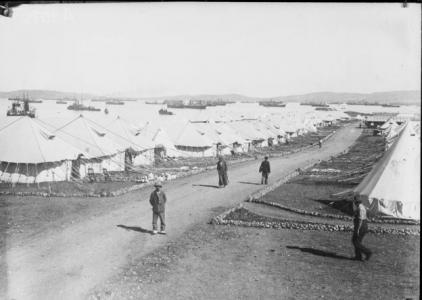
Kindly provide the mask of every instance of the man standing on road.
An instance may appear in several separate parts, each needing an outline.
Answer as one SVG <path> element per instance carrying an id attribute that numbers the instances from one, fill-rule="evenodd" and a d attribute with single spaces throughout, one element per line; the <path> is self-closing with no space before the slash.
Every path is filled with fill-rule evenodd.
<path id="1" fill-rule="evenodd" d="M 218 183 L 220 188 L 223 187 L 224 187 L 228 184 L 227 165 L 225 161 L 221 155 L 219 156 L 219 160 L 217 164 L 217 169 L 218 173 L 219 183 Z"/>
<path id="2" fill-rule="evenodd" d="M 354 259 L 361 261 L 363 260 L 362 253 L 366 255 L 366 260 L 369 260 L 372 254 L 371 250 L 362 245 L 362 241 L 365 235 L 368 231 L 367 218 L 367 212 L 365 207 L 356 195 L 354 198 L 354 208 L 355 212 L 354 221 L 354 230 L 352 240 L 355 250 L 355 255 Z"/>
<path id="3" fill-rule="evenodd" d="M 160 223 L 161 229 L 159 233 L 162 234 L 166 234 L 165 229 L 165 204 L 167 200 L 165 193 L 161 190 L 162 186 L 161 183 L 156 183 L 154 184 L 155 190 L 151 193 L 150 198 L 150 204 L 152 205 L 153 215 L 152 223 L 153 227 L 153 231 L 152 234 L 157 234 L 157 222 L 158 218 L 160 219 Z"/>
<path id="4" fill-rule="evenodd" d="M 261 182 L 261 184 L 268 184 L 268 178 L 270 171 L 270 164 L 268 160 L 268 156 L 265 156 L 264 161 L 263 160 L 260 166 L 259 171 L 262 175 Z"/>

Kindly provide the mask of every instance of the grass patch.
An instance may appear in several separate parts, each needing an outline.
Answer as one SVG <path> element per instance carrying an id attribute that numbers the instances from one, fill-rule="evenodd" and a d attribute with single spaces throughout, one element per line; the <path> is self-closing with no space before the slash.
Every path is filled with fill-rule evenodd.
<path id="1" fill-rule="evenodd" d="M 329 214 L 352 215 L 352 207 L 350 203 L 341 199 L 335 199 L 330 196 L 355 187 L 370 171 L 374 165 L 382 156 L 384 152 L 385 146 L 384 138 L 380 136 L 374 136 L 367 132 L 363 132 L 354 144 L 348 151 L 326 161 L 323 161 L 305 170 L 285 184 L 264 196 L 261 201 L 278 203 L 282 205 L 303 210 Z"/>

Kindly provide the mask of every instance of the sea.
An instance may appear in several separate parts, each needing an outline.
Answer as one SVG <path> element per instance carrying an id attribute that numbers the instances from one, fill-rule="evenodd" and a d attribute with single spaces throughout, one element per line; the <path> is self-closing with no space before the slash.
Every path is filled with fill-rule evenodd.
<path id="1" fill-rule="evenodd" d="M 297 103 L 287 103 L 286 107 L 267 107 L 261 106 L 257 103 L 233 103 L 222 106 L 208 107 L 205 109 L 169 109 L 175 115 L 159 115 L 158 110 L 167 106 L 160 104 L 149 104 L 139 101 L 126 101 L 124 105 L 109 105 L 104 102 L 83 101 L 83 104 L 96 107 L 101 109 L 101 111 L 76 111 L 68 110 L 67 107 L 71 102 L 64 104 L 57 104 L 55 100 L 43 100 L 43 103 L 30 103 L 30 106 L 36 109 L 36 118 L 46 121 L 53 118 L 65 121 L 75 118 L 82 114 L 87 118 L 105 125 L 110 122 L 119 117 L 135 125 L 141 125 L 151 121 L 155 122 L 176 120 L 181 121 L 222 121 L 246 119 L 254 119 L 269 116 L 280 116 L 287 115 L 291 116 L 300 115 L 314 111 L 315 107 L 304 105 Z M 354 111 L 360 113 L 398 113 L 402 115 L 412 117 L 420 120 L 420 106 L 410 105 L 403 105 L 399 107 L 390 107 L 359 105 L 352 105 L 343 104 L 339 105 L 329 105 L 338 111 Z M 11 107 L 12 101 L 5 99 L 0 99 L 0 129 L 16 117 L 10 117 L 6 116 L 7 110 Z M 107 108 L 108 114 L 103 111 Z"/>

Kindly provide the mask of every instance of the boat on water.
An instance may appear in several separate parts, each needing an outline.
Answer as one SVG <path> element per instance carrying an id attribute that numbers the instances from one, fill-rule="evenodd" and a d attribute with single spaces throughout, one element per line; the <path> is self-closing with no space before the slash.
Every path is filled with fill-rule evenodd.
<path id="1" fill-rule="evenodd" d="M 204 109 L 208 106 L 205 105 L 199 104 L 167 104 L 168 109 L 169 108 L 186 109 Z"/>
<path id="2" fill-rule="evenodd" d="M 122 105 L 126 104 L 122 101 L 116 100 L 111 100 L 104 102 L 108 105 Z"/>
<path id="3" fill-rule="evenodd" d="M 86 106 L 82 104 L 77 101 L 75 101 L 75 102 L 67 107 L 68 110 L 83 111 L 101 111 L 101 109 L 93 107 L 94 106 Z"/>
<path id="4" fill-rule="evenodd" d="M 166 109 L 161 109 L 158 111 L 160 115 L 173 115 L 173 112 L 169 111 Z"/>
<path id="5" fill-rule="evenodd" d="M 328 107 L 316 107 L 315 110 L 318 111 L 334 111 L 335 109 Z"/>
<path id="6" fill-rule="evenodd" d="M 392 107 L 396 108 L 400 107 L 400 105 L 390 104 L 384 104 L 380 106 L 385 107 Z"/>
<path id="7" fill-rule="evenodd" d="M 30 99 L 28 95 L 24 94 L 23 96 L 13 96 L 8 98 L 8 100 L 13 101 L 18 101 L 23 102 L 27 101 L 29 103 L 40 103 L 44 102 L 42 100 L 38 100 Z"/>
<path id="8" fill-rule="evenodd" d="M 260 100 L 259 105 L 266 107 L 286 107 L 286 104 L 284 103 L 283 102 L 270 100 L 271 101 L 261 101 Z"/>
<path id="9" fill-rule="evenodd" d="M 56 104 L 67 104 L 67 102 L 62 100 L 58 100 L 57 102 L 56 100 Z"/>
<path id="10" fill-rule="evenodd" d="M 311 106 L 313 107 L 322 108 L 320 107 L 328 108 L 329 106 L 328 104 L 324 103 L 312 103 Z"/>
<path id="11" fill-rule="evenodd" d="M 156 105 L 162 105 L 163 103 L 164 102 L 154 101 L 145 101 L 145 104 Z"/>
<path id="12" fill-rule="evenodd" d="M 191 101 L 170 101 L 166 100 L 165 102 L 164 100 L 164 104 L 167 104 L 167 108 L 187 109 L 204 109 L 208 106 L 205 104 L 201 103 L 201 101 Z"/>
<path id="13" fill-rule="evenodd" d="M 12 103 L 12 107 L 7 111 L 7 116 L 28 116 L 32 118 L 35 118 L 35 109 L 30 107 L 29 104 L 29 100 L 25 100 L 22 106 L 22 101 L 16 99 L 14 103 Z"/>

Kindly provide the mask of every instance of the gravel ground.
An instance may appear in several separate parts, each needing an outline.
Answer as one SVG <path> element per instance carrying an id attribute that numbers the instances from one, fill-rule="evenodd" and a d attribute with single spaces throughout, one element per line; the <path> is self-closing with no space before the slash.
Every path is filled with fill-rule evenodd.
<path id="1" fill-rule="evenodd" d="M 5 219 L 13 223 L 15 227 L 25 224 L 22 234 L 18 234 L 6 227 L 1 236 L 6 239 L 6 251 L 2 251 L 0 258 L 5 262 L 0 268 L 1 296 L 6 288 L 6 299 L 80 299 L 94 288 L 141 258 L 182 240 L 185 233 L 190 228 L 198 229 L 216 213 L 215 208 L 222 206 L 226 209 L 238 203 L 263 187 L 255 183 L 259 178 L 257 167 L 261 161 L 250 161 L 231 166 L 229 171 L 230 185 L 224 189 L 216 189 L 216 172 L 213 170 L 187 178 L 182 178 L 166 183 L 165 190 L 169 196 L 167 220 L 169 227 L 167 236 L 150 236 L 148 230 L 151 226 L 151 208 L 147 200 L 151 189 L 141 190 L 110 198 L 56 198 L 18 197 L 5 196 L 2 208 L 6 214 Z M 296 169 L 337 154 L 350 146 L 359 135 L 361 131 L 351 126 L 337 130 L 335 135 L 326 142 L 321 149 L 313 148 L 284 157 L 274 158 L 270 161 L 274 167 L 272 178 L 282 178 Z M 195 238 L 199 247 L 202 243 L 201 238 L 208 240 L 207 232 L 203 232 Z M 238 282 L 232 269 L 233 277 L 227 278 L 227 285 Z M 197 285 L 199 290 L 211 291 L 204 281 L 202 287 Z M 172 296 L 172 292 L 177 286 L 168 287 L 167 299 Z M 223 300 L 235 295 L 226 290 L 226 296 L 219 294 Z M 20 202 L 13 208 L 6 207 L 18 198 Z M 267 286 L 268 290 L 278 288 L 270 282 Z M 28 202 L 24 209 L 19 209 L 19 204 L 23 205 Z M 262 291 L 262 295 L 272 296 Z M 266 274 L 262 273 L 262 281 Z M 277 290 L 273 296 L 281 292 Z M 63 211 L 59 210 L 62 203 Z"/>
<path id="2" fill-rule="evenodd" d="M 353 256 L 350 233 L 334 232 L 316 232 L 293 230 L 279 230 L 207 225 L 203 224 L 192 228 L 180 238 L 138 260 L 134 260 L 116 277 L 90 295 L 89 299 L 331 299 L 419 299 L 419 255 L 420 237 L 380 236 L 369 234 L 365 239 L 365 244 L 375 252 L 373 258 L 366 262 L 359 262 L 349 259 Z"/>

